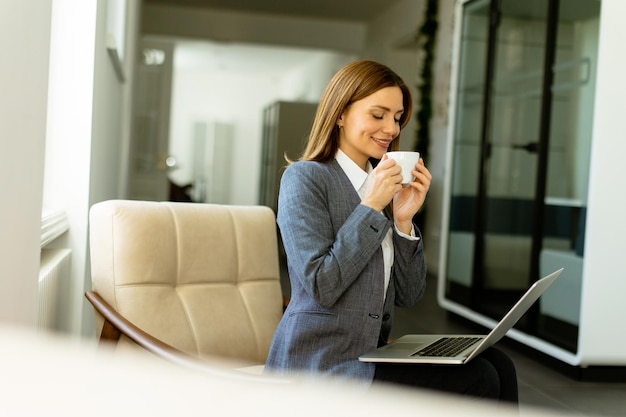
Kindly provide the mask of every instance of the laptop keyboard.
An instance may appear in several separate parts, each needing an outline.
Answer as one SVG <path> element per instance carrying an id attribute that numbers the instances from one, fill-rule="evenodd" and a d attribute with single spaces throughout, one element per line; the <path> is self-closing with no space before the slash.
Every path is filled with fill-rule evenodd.
<path id="1" fill-rule="evenodd" d="M 412 356 L 428 356 L 451 357 L 456 356 L 473 344 L 480 340 L 480 337 L 456 337 L 452 338 L 448 337 L 444 337 L 439 339 L 435 342 L 427 346 L 423 349 L 411 355 Z"/>

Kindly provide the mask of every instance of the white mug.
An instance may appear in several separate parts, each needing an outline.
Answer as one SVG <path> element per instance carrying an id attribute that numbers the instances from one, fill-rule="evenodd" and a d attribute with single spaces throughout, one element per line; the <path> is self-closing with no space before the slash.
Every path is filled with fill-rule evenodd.
<path id="1" fill-rule="evenodd" d="M 408 151 L 393 151 L 391 152 L 387 152 L 388 157 L 396 162 L 402 169 L 402 184 L 407 184 L 415 179 L 411 171 L 415 170 L 415 166 L 419 160 L 420 156 L 420 152 Z"/>

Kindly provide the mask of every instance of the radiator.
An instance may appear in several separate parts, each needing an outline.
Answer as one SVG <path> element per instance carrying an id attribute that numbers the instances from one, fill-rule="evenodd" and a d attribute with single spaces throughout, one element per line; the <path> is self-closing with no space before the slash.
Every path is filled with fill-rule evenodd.
<path id="1" fill-rule="evenodd" d="M 68 294 L 70 289 L 71 269 L 71 249 L 47 249 L 45 248 L 41 250 L 41 259 L 39 276 L 38 309 L 38 327 L 45 330 L 60 331 L 67 327 L 69 300 Z"/>

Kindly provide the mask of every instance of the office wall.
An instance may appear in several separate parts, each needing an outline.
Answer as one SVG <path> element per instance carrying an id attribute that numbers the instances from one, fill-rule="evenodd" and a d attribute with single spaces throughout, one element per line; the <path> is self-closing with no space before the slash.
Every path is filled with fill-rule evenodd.
<path id="1" fill-rule="evenodd" d="M 43 173 L 48 85 L 48 64 L 51 9 L 51 0 L 43 0 L 36 2 L 0 1 L 0 45 L 3 56 L 0 68 L 0 147 L 2 154 L 0 166 L 0 180 L 2 195 L 0 206 L 0 321 L 18 325 L 35 326 L 37 318 L 37 289 L 41 232 L 41 214 L 43 182 Z"/>
<path id="2" fill-rule="evenodd" d="M 258 204 L 263 126 L 263 109 L 277 100 L 317 102 L 326 84 L 336 69 L 352 59 L 350 55 L 316 52 L 299 66 L 279 74 L 256 74 L 251 77 L 249 72 L 240 73 L 228 71 L 179 68 L 174 71 L 170 133 L 170 151 L 180 163 L 180 168 L 171 172 L 170 177 L 179 184 L 186 184 L 193 181 L 193 127 L 198 123 L 223 123 L 232 127 L 231 147 L 232 151 L 229 172 L 221 175 L 227 175 L 232 184 L 229 204 Z"/>
<path id="3" fill-rule="evenodd" d="M 626 233 L 626 224 L 623 214 L 626 198 L 620 187 L 624 176 L 622 169 L 626 152 L 626 143 L 624 129 L 623 101 L 626 96 L 626 83 L 623 78 L 626 71 L 626 55 L 618 51 L 623 50 L 624 28 L 624 17 L 626 13 L 626 2 L 619 0 L 602 0 L 601 11 L 593 134 L 591 149 L 587 216 L 581 311 L 581 329 L 579 337 L 579 348 L 582 363 L 609 364 L 626 364 L 623 347 L 626 343 L 626 332 L 621 324 L 626 318 L 623 296 L 626 292 L 626 262 L 624 237 Z M 607 327 L 607 320 L 617 325 Z"/>
<path id="4" fill-rule="evenodd" d="M 97 2 L 74 3 L 60 0 L 54 2 L 51 23 L 50 93 L 48 99 L 47 151 L 46 155 L 43 205 L 49 210 L 63 210 L 68 218 L 69 230 L 63 237 L 52 243 L 55 248 L 67 248 L 71 250 L 71 273 L 69 302 L 64 315 L 72 321 L 63 327 L 77 332 L 81 325 L 82 314 L 76 314 L 82 310 L 82 296 L 87 250 L 86 242 L 87 225 L 85 221 L 89 194 L 91 138 L 92 133 L 94 90 L 94 52 L 96 32 Z"/>
<path id="5" fill-rule="evenodd" d="M 117 77 L 106 48 L 108 0 L 95 0 L 76 3 L 70 0 L 58 0 L 53 3 L 52 48 L 50 74 L 50 88 L 48 130 L 48 149 L 46 163 L 44 203 L 46 207 L 66 211 L 70 227 L 68 232 L 51 246 L 72 249 L 72 271 L 69 316 L 71 320 L 67 327 L 74 334 L 92 333 L 93 314 L 82 295 L 90 284 L 88 231 L 88 214 L 90 206 L 96 202 L 122 196 L 120 176 L 125 168 L 124 144 L 128 142 L 124 110 L 132 81 L 130 68 L 131 60 L 122 60 L 126 79 L 123 83 Z M 127 21 L 131 31 L 137 17 L 137 2 L 129 2 Z M 132 55 L 134 39 L 130 34 L 125 49 L 127 57 Z"/>
<path id="6" fill-rule="evenodd" d="M 90 170 L 89 184 L 82 208 L 82 216 L 79 221 L 84 238 L 88 239 L 88 210 L 95 203 L 106 200 L 124 197 L 126 191 L 130 140 L 133 75 L 139 27 L 140 6 L 141 2 L 132 0 L 126 1 L 126 39 L 122 40 L 124 53 L 121 64 L 124 77 L 123 81 L 117 77 L 107 50 L 107 4 L 109 0 L 98 0 L 94 61 L 93 110 L 91 145 L 90 153 L 84 159 L 90 163 L 83 168 Z M 86 240 L 80 248 L 84 263 L 78 272 L 76 296 L 80 299 L 77 313 L 82 319 L 81 330 L 82 334 L 90 334 L 93 330 L 93 309 L 84 299 L 83 294 L 85 290 L 90 288 L 89 246 Z"/>
<path id="7" fill-rule="evenodd" d="M 131 95 L 125 91 L 130 82 L 120 83 L 116 78 L 107 54 L 105 41 L 107 0 L 95 0 L 76 2 L 69 0 L 41 1 L 35 2 L 0 1 L 0 40 L 5 58 L 0 69 L 0 119 L 3 162 L 0 166 L 0 181 L 3 193 L 0 223 L 0 320 L 19 325 L 36 326 L 42 206 L 65 210 L 71 230 L 51 245 L 72 249 L 71 323 L 67 326 L 73 334 L 90 333 L 89 319 L 93 313 L 87 309 L 83 294 L 89 280 L 87 231 L 88 209 L 94 202 L 119 196 L 122 182 L 120 175 L 124 168 L 125 105 Z M 129 26 L 136 31 L 139 2 L 129 2 Z M 131 47 L 136 38 L 131 35 L 127 41 Z"/>

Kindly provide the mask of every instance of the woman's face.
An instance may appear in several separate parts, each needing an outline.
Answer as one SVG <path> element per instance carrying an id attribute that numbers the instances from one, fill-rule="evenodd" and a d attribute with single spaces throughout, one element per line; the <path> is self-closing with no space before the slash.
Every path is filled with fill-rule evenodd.
<path id="1" fill-rule="evenodd" d="M 354 102 L 346 109 L 337 122 L 340 127 L 339 134 L 339 148 L 365 171 L 367 160 L 371 157 L 379 159 L 386 153 L 392 140 L 400 134 L 400 118 L 403 112 L 403 96 L 400 88 L 395 86 L 384 88 L 360 100 Z"/>

